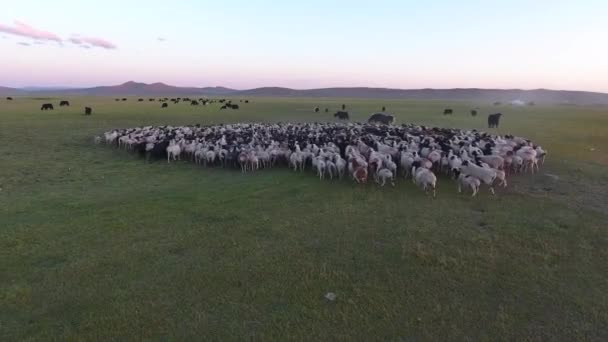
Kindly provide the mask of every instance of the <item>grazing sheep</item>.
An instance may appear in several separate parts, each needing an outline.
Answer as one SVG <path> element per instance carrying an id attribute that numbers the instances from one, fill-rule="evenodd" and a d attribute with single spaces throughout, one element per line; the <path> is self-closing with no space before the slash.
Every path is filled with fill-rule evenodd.
<path id="1" fill-rule="evenodd" d="M 181 150 L 180 146 L 172 140 L 169 144 L 170 145 L 166 148 L 167 154 L 167 162 L 169 163 L 172 158 L 175 161 L 179 159 L 180 158 Z"/>
<path id="2" fill-rule="evenodd" d="M 473 176 L 470 175 L 460 174 L 457 179 L 458 187 L 458 193 L 462 193 L 463 187 L 466 191 L 466 189 L 470 189 L 472 192 L 472 197 L 475 197 L 479 191 L 479 189 L 481 185 L 481 181 Z"/>
<path id="3" fill-rule="evenodd" d="M 376 173 L 376 182 L 381 185 L 380 186 L 384 187 L 384 184 L 385 186 L 387 180 L 390 180 L 391 184 L 394 188 L 395 185 L 394 180 L 394 175 L 392 171 L 386 168 L 383 168 Z"/>
<path id="4" fill-rule="evenodd" d="M 423 188 L 424 191 L 427 192 L 429 188 L 433 190 L 433 197 L 437 196 L 436 195 L 436 190 L 437 178 L 434 173 L 430 170 L 426 168 L 422 167 L 417 167 L 415 164 L 412 169 L 412 174 L 414 175 L 413 179 L 415 184 Z"/>
<path id="5" fill-rule="evenodd" d="M 492 169 L 481 167 L 471 162 L 467 161 L 463 161 L 461 168 L 461 172 L 466 175 L 469 175 L 479 179 L 481 181 L 489 187 L 490 191 L 494 196 L 495 192 L 493 185 L 494 182 L 497 177 L 496 171 Z"/>
<path id="6" fill-rule="evenodd" d="M 494 193 L 493 185 L 507 186 L 507 172 L 537 172 L 547 152 L 527 139 L 508 135 L 498 136 L 472 130 L 434 128 L 410 124 L 396 125 L 375 125 L 371 124 L 326 122 L 322 123 L 239 123 L 235 124 L 179 126 L 150 126 L 111 130 L 93 141 L 102 141 L 145 157 L 149 160 L 166 158 L 168 162 L 179 160 L 183 154 L 197 165 L 209 167 L 241 167 L 241 172 L 245 172 L 274 167 L 286 166 L 300 172 L 311 170 L 321 179 L 342 179 L 344 175 L 358 183 L 366 183 L 370 173 L 377 184 L 385 185 L 389 179 L 393 185 L 396 176 L 401 172 L 407 177 L 411 174 L 414 183 L 436 193 L 437 178 L 432 170 L 452 175 L 462 188 L 473 190 L 470 184 L 465 187 L 464 179 L 474 178 L 490 187 L 490 191 Z M 232 107 L 232 102 L 224 100 L 224 105 Z M 183 101 L 204 101 L 183 99 Z"/>

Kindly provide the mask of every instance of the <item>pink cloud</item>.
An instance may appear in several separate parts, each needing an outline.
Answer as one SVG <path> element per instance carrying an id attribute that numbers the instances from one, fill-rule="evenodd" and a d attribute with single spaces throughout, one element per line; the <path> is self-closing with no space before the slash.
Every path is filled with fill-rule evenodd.
<path id="1" fill-rule="evenodd" d="M 2 24 L 0 24 L 0 32 L 31 38 L 41 40 L 47 40 L 61 42 L 61 38 L 55 34 L 50 32 L 36 29 L 26 24 L 22 23 L 18 21 L 14 21 L 14 26 L 10 26 Z"/>
<path id="2" fill-rule="evenodd" d="M 86 38 L 81 38 L 82 42 L 90 44 L 91 46 L 95 46 L 107 49 L 117 49 L 116 45 L 104 39 L 91 37 L 84 37 Z"/>
<path id="3" fill-rule="evenodd" d="M 68 40 L 74 44 L 79 45 L 84 44 L 88 44 L 92 47 L 100 47 L 106 49 L 116 49 L 117 47 L 116 45 L 106 40 L 101 38 L 89 37 L 73 36 Z"/>
<path id="4" fill-rule="evenodd" d="M 13 26 L 0 24 L 0 32 L 2 32 L 10 34 L 33 39 L 37 41 L 55 41 L 61 45 L 64 40 L 55 34 L 47 31 L 36 29 L 24 23 L 17 21 L 15 21 Z M 84 37 L 77 35 L 75 35 L 66 40 L 74 44 L 79 45 L 88 44 L 87 48 L 94 47 L 98 47 L 106 49 L 117 49 L 116 45 L 104 39 L 95 37 Z"/>

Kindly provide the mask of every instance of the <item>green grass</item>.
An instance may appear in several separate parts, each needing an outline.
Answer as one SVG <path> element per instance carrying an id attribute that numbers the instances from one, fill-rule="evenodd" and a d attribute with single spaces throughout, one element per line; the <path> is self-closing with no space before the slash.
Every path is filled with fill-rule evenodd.
<path id="1" fill-rule="evenodd" d="M 457 113 L 451 118 L 440 115 L 446 103 L 347 99 L 284 99 L 254 98 L 239 111 L 218 111 L 216 107 L 191 107 L 182 103 L 163 110 L 158 103 L 115 102 L 111 98 L 73 98 L 71 108 L 40 113 L 41 100 L 18 98 L 12 102 L 0 101 L 0 340 L 287 340 L 606 340 L 608 336 L 608 148 L 608 108 L 567 106 L 514 108 L 465 103 L 450 103 Z M 485 114 L 499 110 L 504 113 L 501 130 L 532 138 L 549 150 L 550 156 L 540 174 L 510 178 L 510 187 L 493 198 L 485 192 L 477 199 L 456 195 L 454 182 L 440 177 L 438 195 L 434 200 L 408 182 L 400 181 L 395 189 L 356 185 L 351 182 L 321 182 L 310 173 L 297 174 L 281 168 L 244 175 L 232 170 L 198 168 L 189 163 L 145 162 L 125 152 L 92 144 L 92 137 L 108 129 L 149 124 L 183 124 L 249 121 L 329 121 L 332 114 L 312 113 L 314 106 L 337 108 L 346 102 L 354 120 L 362 120 L 385 104 L 399 121 L 441 126 L 484 129 Z M 472 119 L 467 110 L 478 105 L 484 114 Z M 329 303 L 322 298 L 330 290 L 338 295 L 337 302 Z M 95 109 L 92 117 L 80 115 L 85 104 Z M 559 175 L 558 182 L 544 173 Z"/>

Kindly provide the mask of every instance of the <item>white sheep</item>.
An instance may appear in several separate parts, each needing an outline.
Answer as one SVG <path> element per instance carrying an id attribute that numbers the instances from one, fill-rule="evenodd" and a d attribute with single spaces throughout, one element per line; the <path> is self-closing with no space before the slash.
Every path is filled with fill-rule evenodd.
<path id="1" fill-rule="evenodd" d="M 493 169 L 481 167 L 473 163 L 468 161 L 464 161 L 461 166 L 461 170 L 465 175 L 469 175 L 477 178 L 485 184 L 488 185 L 491 193 L 495 195 L 495 191 L 493 185 L 494 181 L 497 177 L 496 173 Z"/>
<path id="2" fill-rule="evenodd" d="M 429 187 L 432 189 L 434 198 L 436 195 L 436 188 L 437 178 L 431 170 L 424 167 L 413 167 L 412 171 L 414 182 L 417 185 L 422 187 L 425 192 L 427 191 Z"/>
<path id="3" fill-rule="evenodd" d="M 474 177 L 470 175 L 460 174 L 457 180 L 458 186 L 458 192 L 462 194 L 462 189 L 470 189 L 472 192 L 472 197 L 476 196 L 479 190 L 481 183 L 479 179 Z"/>
<path id="4" fill-rule="evenodd" d="M 392 171 L 386 168 L 383 168 L 376 173 L 376 182 L 382 186 L 383 187 L 386 183 L 387 180 L 390 180 L 393 187 L 395 186 L 394 179 L 394 175 Z"/>

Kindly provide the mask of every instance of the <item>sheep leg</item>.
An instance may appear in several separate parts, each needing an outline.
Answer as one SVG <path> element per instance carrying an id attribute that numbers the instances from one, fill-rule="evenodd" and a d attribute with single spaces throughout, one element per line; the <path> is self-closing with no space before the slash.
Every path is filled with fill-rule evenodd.
<path id="1" fill-rule="evenodd" d="M 495 191 L 493 186 L 490 186 L 490 191 L 492 195 L 495 195 Z"/>

